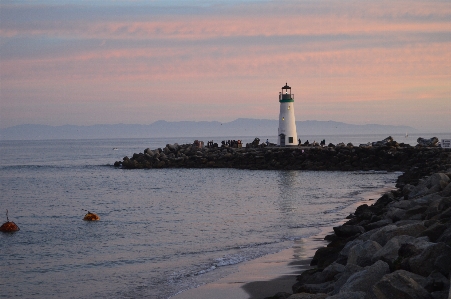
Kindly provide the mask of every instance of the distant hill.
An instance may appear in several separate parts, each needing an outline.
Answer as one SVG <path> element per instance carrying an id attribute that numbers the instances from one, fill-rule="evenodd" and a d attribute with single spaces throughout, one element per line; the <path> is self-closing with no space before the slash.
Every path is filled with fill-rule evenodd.
<path id="1" fill-rule="evenodd" d="M 130 124 L 103 124 L 88 126 L 65 125 L 61 126 L 35 125 L 29 124 L 0 129 L 0 140 L 34 140 L 57 139 L 97 139 L 120 138 L 144 138 L 167 137 L 210 137 L 233 136 L 268 136 L 277 134 L 278 120 L 253 119 L 240 118 L 227 123 L 212 121 L 191 121 L 169 122 L 161 120 L 148 125 Z M 377 134 L 414 133 L 419 131 L 411 127 L 407 126 L 377 125 L 379 124 L 356 125 L 332 121 L 319 121 L 310 120 L 306 121 L 296 121 L 298 135 Z"/>

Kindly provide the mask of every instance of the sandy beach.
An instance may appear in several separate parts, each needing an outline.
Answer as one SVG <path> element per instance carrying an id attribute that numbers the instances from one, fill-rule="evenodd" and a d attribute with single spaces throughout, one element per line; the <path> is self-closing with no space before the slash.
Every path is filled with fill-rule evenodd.
<path id="1" fill-rule="evenodd" d="M 232 298 L 237 299 L 259 299 L 273 295 L 278 292 L 292 292 L 291 287 L 296 281 L 296 276 L 305 270 L 309 268 L 310 261 L 314 254 L 316 249 L 327 244 L 320 235 L 324 236 L 324 230 L 321 234 L 294 242 L 293 247 L 274 254 L 272 254 L 244 263 L 238 267 L 238 271 L 215 282 L 204 285 L 197 288 L 185 291 L 171 298 L 176 299 L 190 299 L 194 298 L 201 299 L 213 298 L 220 299 Z"/>

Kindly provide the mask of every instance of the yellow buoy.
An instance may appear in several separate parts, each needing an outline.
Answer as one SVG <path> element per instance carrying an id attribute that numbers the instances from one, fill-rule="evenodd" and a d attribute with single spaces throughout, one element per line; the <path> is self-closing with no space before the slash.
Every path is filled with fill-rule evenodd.
<path id="1" fill-rule="evenodd" d="M 88 211 L 88 213 L 84 216 L 83 220 L 88 221 L 96 221 L 100 220 L 100 217 L 96 214 Z"/>
<path id="2" fill-rule="evenodd" d="M 14 222 L 10 222 L 9 219 L 8 214 L 8 210 L 6 210 L 7 222 L 0 226 L 0 231 L 3 232 L 15 232 L 20 230 L 20 229 Z"/>

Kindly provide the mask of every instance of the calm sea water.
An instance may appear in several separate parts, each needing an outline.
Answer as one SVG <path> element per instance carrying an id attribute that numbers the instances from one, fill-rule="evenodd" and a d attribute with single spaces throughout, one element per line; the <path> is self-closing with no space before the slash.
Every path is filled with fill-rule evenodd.
<path id="1" fill-rule="evenodd" d="M 256 258 L 291 246 L 293 240 L 317 234 L 321 227 L 330 227 L 352 212 L 352 205 L 361 200 L 364 193 L 394 185 L 399 173 L 371 172 L 258 171 L 223 169 L 184 169 L 122 170 L 110 166 L 116 161 L 148 147 L 157 148 L 173 142 L 183 143 L 192 142 L 192 138 L 173 140 L 161 139 L 64 140 L 38 141 L 0 141 L 0 223 L 6 221 L 5 210 L 9 209 L 9 219 L 19 225 L 20 231 L 13 234 L 0 234 L 0 298 L 167 298 L 185 289 L 209 282 L 234 271 L 238 263 Z M 383 139 L 376 137 L 366 141 L 367 136 L 355 137 L 343 136 L 339 141 L 325 140 L 329 142 L 365 142 Z M 84 209 L 96 212 L 102 219 L 98 222 L 83 222 Z M 240 138 L 249 143 L 253 138 Z"/>

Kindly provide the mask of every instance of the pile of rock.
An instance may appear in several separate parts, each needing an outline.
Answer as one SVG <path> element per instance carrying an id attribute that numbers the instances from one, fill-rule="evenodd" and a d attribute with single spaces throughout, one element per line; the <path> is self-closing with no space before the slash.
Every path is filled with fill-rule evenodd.
<path id="1" fill-rule="evenodd" d="M 443 171 L 451 167 L 451 151 L 440 148 L 431 148 L 404 146 L 390 139 L 385 142 L 380 146 L 354 146 L 350 143 L 327 147 L 255 147 L 242 148 L 220 147 L 201 147 L 190 144 L 183 145 L 169 144 L 164 148 L 155 150 L 145 149 L 143 153 L 135 154 L 130 158 L 125 156 L 122 161 L 116 161 L 114 165 L 125 169 L 160 168 L 227 168 L 250 169 L 261 169 L 270 170 L 274 169 L 295 170 L 330 170 L 334 171 L 371 170 L 403 171 L 407 172 L 413 168 L 412 175 L 418 178 L 432 172 Z"/>
<path id="2" fill-rule="evenodd" d="M 439 141 L 437 137 L 433 137 L 429 139 L 426 139 L 419 137 L 417 140 L 418 145 L 416 146 L 429 147 L 437 147 L 439 145 Z"/>
<path id="3" fill-rule="evenodd" d="M 315 268 L 304 272 L 297 278 L 297 282 L 293 287 L 294 294 L 281 293 L 269 298 L 310 299 L 318 298 L 339 299 L 357 298 L 361 299 L 376 298 L 380 299 L 399 298 L 411 299 L 416 298 L 447 299 L 450 294 L 451 240 L 451 173 L 437 173 L 419 180 L 418 185 L 404 184 L 402 189 L 385 194 L 372 205 L 361 205 L 344 225 L 334 228 L 334 233 L 324 238 L 330 241 L 327 247 L 321 248 L 317 251 L 311 263 Z"/>

